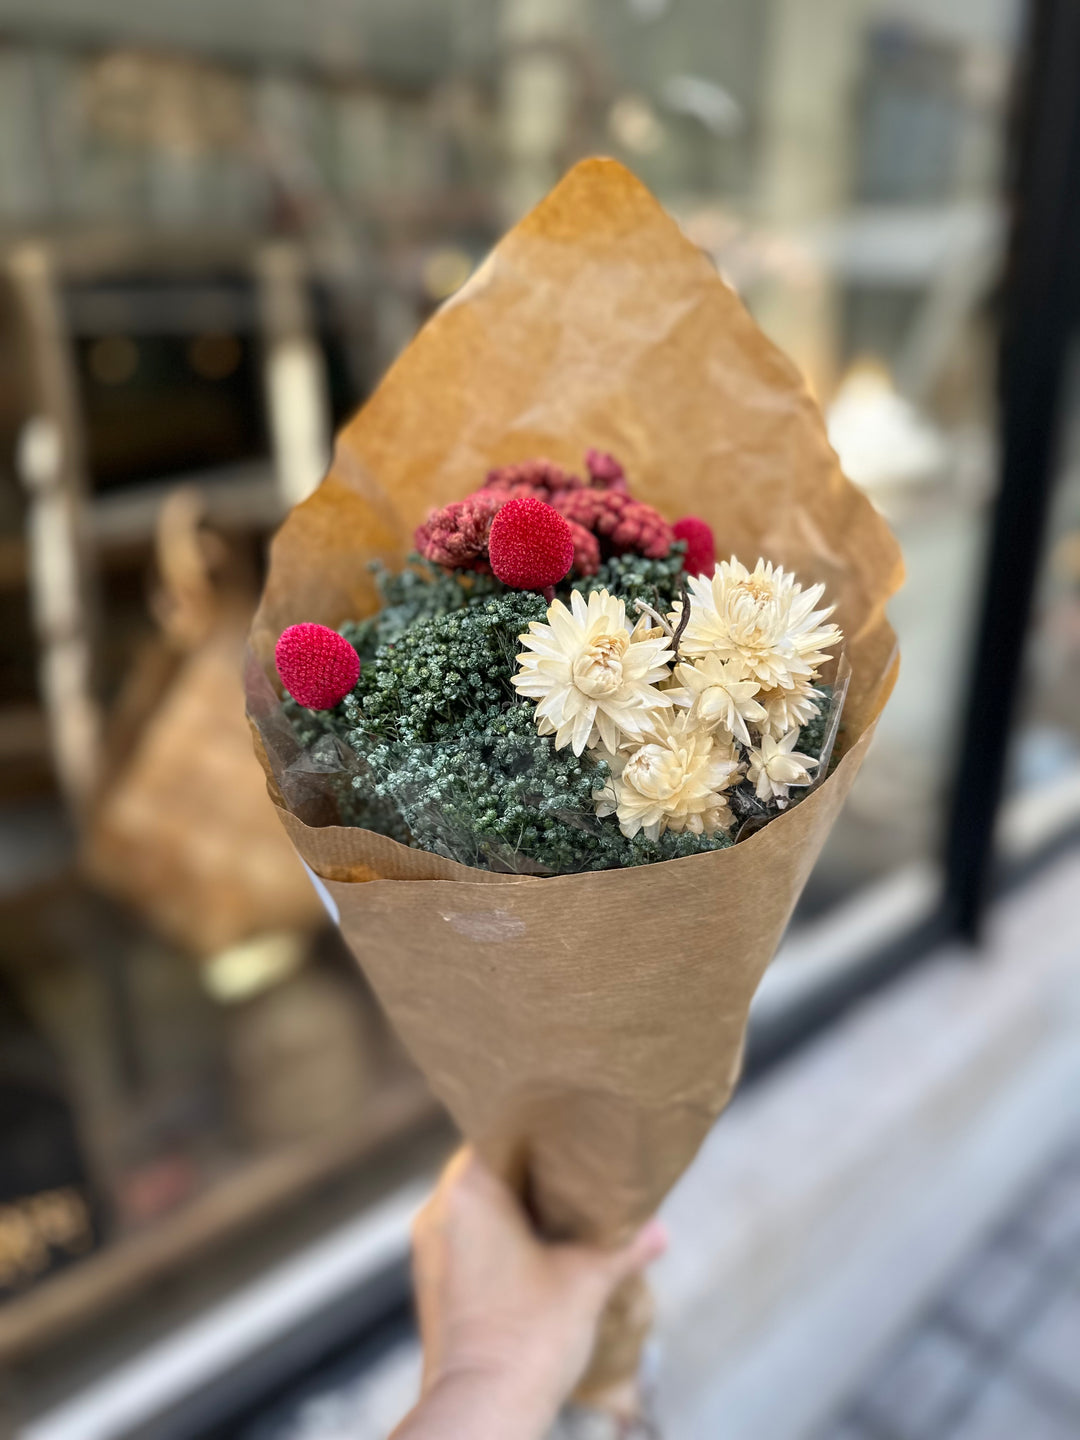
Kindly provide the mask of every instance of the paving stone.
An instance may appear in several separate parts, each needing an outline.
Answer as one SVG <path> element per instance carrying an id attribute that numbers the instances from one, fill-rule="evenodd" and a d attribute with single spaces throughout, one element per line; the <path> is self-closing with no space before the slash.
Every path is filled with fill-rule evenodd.
<path id="1" fill-rule="evenodd" d="M 878 1440 L 877 1432 L 866 1428 L 854 1419 L 845 1419 L 834 1423 L 816 1436 L 814 1440 Z"/>
<path id="2" fill-rule="evenodd" d="M 644 1419 L 639 1422 L 620 1421 L 609 1415 L 592 1410 L 572 1406 L 565 1409 L 545 1440 L 660 1440 L 659 1433 L 650 1419 Z"/>
<path id="3" fill-rule="evenodd" d="M 956 1427 L 947 1431 L 947 1440 L 1076 1440 L 1079 1433 L 1077 1422 L 1047 1405 L 1042 1397 L 1008 1378 L 999 1376 L 984 1389 Z"/>
<path id="4" fill-rule="evenodd" d="M 1036 1304 L 1041 1290 L 1047 1290 L 1053 1281 L 1028 1251 L 999 1240 L 977 1254 L 946 1293 L 941 1304 L 941 1312 L 980 1336 L 999 1341 L 1007 1337 L 1022 1315 Z"/>
<path id="5" fill-rule="evenodd" d="M 899 1440 L 920 1440 L 942 1422 L 980 1377 L 981 1367 L 974 1348 L 963 1338 L 939 1326 L 928 1325 L 919 1330 L 888 1358 L 872 1380 L 860 1403 L 859 1412 L 866 1415 L 871 1424 L 878 1422 Z"/>
<path id="6" fill-rule="evenodd" d="M 1031 1324 L 1017 1346 L 1016 1357 L 1024 1366 L 1045 1377 L 1052 1383 L 1076 1399 L 1077 1421 L 1076 1435 L 1080 1436 L 1080 1278 L 1068 1282 Z"/>
<path id="7" fill-rule="evenodd" d="M 1029 1239 L 1039 1253 L 1067 1264 L 1080 1262 L 1080 1164 L 1071 1163 L 1055 1175 L 1048 1185 L 1039 1191 L 1019 1218 L 1018 1232 Z"/>
<path id="8" fill-rule="evenodd" d="M 358 1373 L 350 1374 L 347 1367 L 337 1372 L 309 1394 L 297 1396 L 239 1431 L 234 1440 L 384 1440 L 415 1403 L 420 1387 L 420 1354 L 418 1345 L 408 1340 L 391 1348 L 374 1365 L 361 1363 Z"/>

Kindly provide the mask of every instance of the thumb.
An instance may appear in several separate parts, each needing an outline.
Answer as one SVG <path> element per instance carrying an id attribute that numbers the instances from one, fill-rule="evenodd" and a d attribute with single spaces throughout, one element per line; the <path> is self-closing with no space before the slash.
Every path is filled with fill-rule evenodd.
<path id="1" fill-rule="evenodd" d="M 608 1256 L 608 1271 L 613 1287 L 631 1276 L 639 1273 L 663 1254 L 669 1242 L 666 1229 L 662 1222 L 655 1217 L 644 1225 L 628 1243 Z"/>

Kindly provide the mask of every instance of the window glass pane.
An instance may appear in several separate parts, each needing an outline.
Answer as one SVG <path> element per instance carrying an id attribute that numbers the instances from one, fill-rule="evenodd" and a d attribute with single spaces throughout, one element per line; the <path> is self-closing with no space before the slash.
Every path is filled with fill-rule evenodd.
<path id="1" fill-rule="evenodd" d="M 987 507 L 994 486 L 994 304 L 1005 226 L 1000 190 L 1006 115 L 1020 16 L 1016 3 L 973 3 L 944 7 L 914 1 L 819 7 L 781 0 L 769 5 L 727 3 L 717 24 L 716 7 L 687 4 L 606 4 L 595 12 L 607 62 L 606 140 L 673 205 L 690 234 L 709 250 L 764 327 L 799 364 L 823 406 L 845 470 L 889 517 L 905 551 L 909 582 L 891 606 L 903 653 L 901 677 L 868 761 L 807 890 L 802 912 L 814 911 L 876 879 L 936 865 L 984 543 Z"/>
<path id="2" fill-rule="evenodd" d="M 12 264 L 0 289 L 0 595 L 6 640 L 0 820 L 15 880 L 0 897 L 0 1028 L 26 1056 L 36 1160 L 0 1204 L 57 1191 L 70 1221 L 68 1239 L 50 1249 L 31 1239 L 0 1278 L 17 1307 L 43 1276 L 71 1263 L 97 1266 L 55 1331 L 122 1353 L 147 1315 L 136 1307 L 122 1344 L 94 1318 L 182 1270 L 204 1297 L 359 1204 L 449 1143 L 424 1092 L 294 865 L 252 927 L 233 925 L 223 873 L 269 873 L 268 851 L 285 842 L 264 804 L 240 711 L 239 650 L 267 539 L 289 499 L 323 463 L 330 437 L 432 311 L 461 285 L 494 241 L 583 154 L 615 154 L 650 184 L 808 378 L 846 469 L 891 519 L 906 554 L 910 580 L 892 607 L 904 663 L 874 749 L 806 892 L 805 915 L 920 865 L 933 877 L 993 481 L 995 300 L 1005 222 L 999 185 L 1020 0 L 343 0 L 313 6 L 256 0 L 122 7 L 105 0 L 10 1 L 0 42 L 0 226 Z M 161 794 L 185 790 L 186 734 L 213 797 L 231 796 L 199 896 L 169 907 L 169 886 L 135 895 L 116 856 L 91 875 L 76 868 L 59 733 L 84 756 L 98 718 L 105 741 L 96 759 L 117 790 L 156 733 Z M 93 541 L 70 702 L 53 728 L 34 685 L 44 653 L 27 598 L 26 494 L 15 478 L 19 427 L 57 398 L 85 466 L 78 502 Z M 1079 761 L 1080 427 L 1070 427 L 1017 768 L 1020 787 L 1064 787 Z M 145 826 L 131 856 L 163 878 L 181 873 L 180 835 L 152 823 L 171 809 L 143 800 L 120 817 Z M 181 505 L 161 530 L 161 500 L 182 478 L 199 484 L 209 524 L 201 532 Z M 153 1316 L 159 1326 L 194 1302 L 179 1284 Z M 81 674 L 95 675 L 94 706 L 82 709 Z M 211 724 L 231 704 L 235 733 Z"/>

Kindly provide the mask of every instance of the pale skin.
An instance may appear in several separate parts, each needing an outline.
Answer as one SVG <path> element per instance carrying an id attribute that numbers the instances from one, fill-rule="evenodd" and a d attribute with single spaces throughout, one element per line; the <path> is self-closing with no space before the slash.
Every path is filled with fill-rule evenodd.
<path id="1" fill-rule="evenodd" d="M 467 1148 L 454 1157 L 415 1224 L 413 1239 L 414 1284 L 424 1361 L 420 1400 L 390 1440 L 542 1440 L 562 1404 L 586 1369 L 603 1307 L 620 1283 L 661 1255 L 667 1241 L 660 1223 L 652 1220 L 626 1246 L 611 1251 L 585 1245 L 549 1244 L 539 1239 L 511 1191 Z"/>

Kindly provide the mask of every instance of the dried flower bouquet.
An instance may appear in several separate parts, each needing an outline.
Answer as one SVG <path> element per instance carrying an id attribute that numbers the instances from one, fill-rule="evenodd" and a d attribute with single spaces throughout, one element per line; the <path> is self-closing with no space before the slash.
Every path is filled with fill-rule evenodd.
<path id="1" fill-rule="evenodd" d="M 416 552 L 406 573 L 379 575 L 385 605 L 374 617 L 333 630 L 306 621 L 287 627 L 276 645 L 276 663 L 300 744 L 311 746 L 328 733 L 345 741 L 341 818 L 466 864 L 515 873 L 560 874 L 673 859 L 726 847 L 781 812 L 827 770 L 842 705 L 842 687 L 820 684 L 821 669 L 842 641 L 819 583 L 808 588 L 770 562 L 715 561 L 712 530 L 699 516 L 667 523 L 656 509 L 631 497 L 623 466 L 612 456 L 588 450 L 584 479 L 542 458 L 494 469 L 481 489 L 433 512 L 415 533 Z"/>
<path id="2" fill-rule="evenodd" d="M 882 518 L 840 472 L 813 397 L 703 256 L 634 177 L 612 161 L 584 161 L 501 241 L 467 285 L 430 320 L 339 437 L 331 470 L 315 494 L 292 511 L 274 542 L 246 677 L 249 714 L 283 825 L 336 908 L 342 932 L 406 1045 L 466 1137 L 522 1192 L 549 1233 L 616 1241 L 652 1213 L 693 1156 L 738 1078 L 750 1000 L 863 759 L 898 666 L 884 605 L 902 577 L 898 548 Z M 614 1302 L 582 1391 L 592 1400 L 626 1398 L 648 1317 L 640 1286 Z"/>

